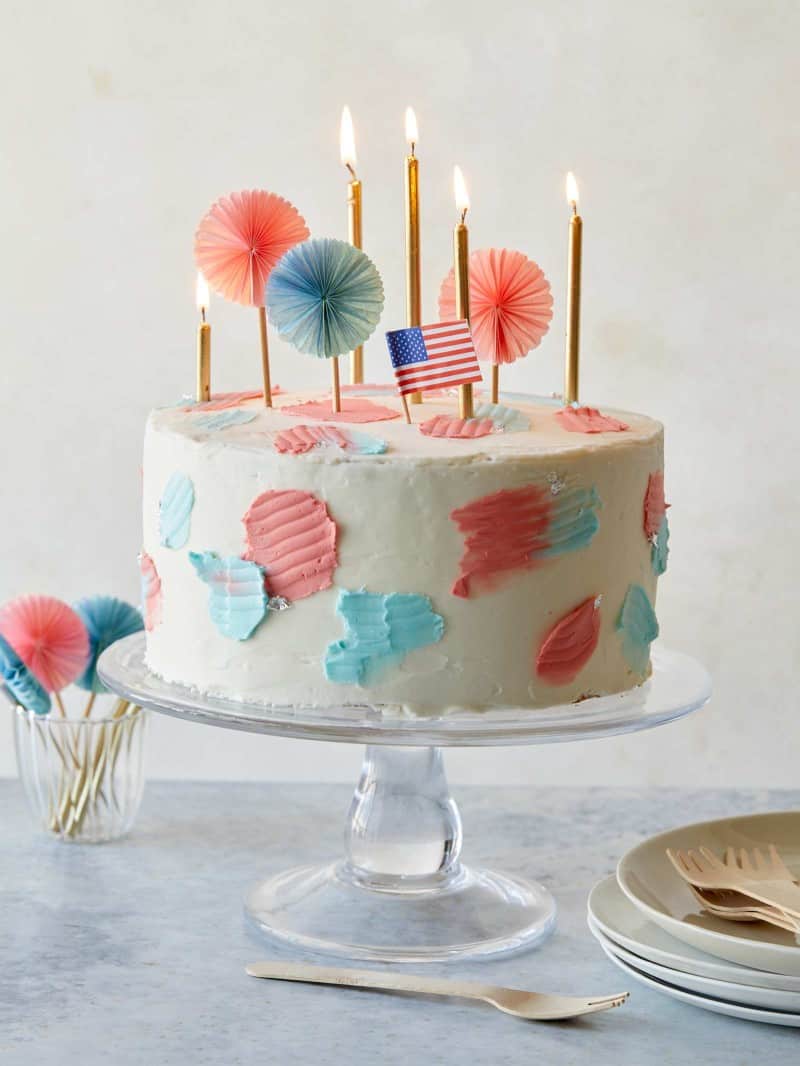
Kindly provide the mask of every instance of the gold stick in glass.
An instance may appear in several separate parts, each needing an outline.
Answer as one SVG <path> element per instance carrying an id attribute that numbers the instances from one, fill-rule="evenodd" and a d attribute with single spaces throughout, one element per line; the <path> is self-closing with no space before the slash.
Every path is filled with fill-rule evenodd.
<path id="1" fill-rule="evenodd" d="M 456 308 L 456 319 L 470 321 L 469 262 L 469 244 L 468 229 L 465 223 L 466 215 L 470 205 L 464 179 L 460 169 L 457 165 L 454 169 L 454 187 L 456 206 L 460 214 L 460 220 L 454 228 L 454 265 Z M 473 391 L 471 382 L 459 386 L 459 413 L 461 418 L 473 418 Z"/>
<path id="2" fill-rule="evenodd" d="M 196 286 L 196 304 L 201 317 L 197 332 L 197 367 L 196 398 L 197 402 L 206 402 L 210 400 L 211 326 L 206 320 L 206 314 L 209 304 L 209 291 L 208 286 L 202 273 L 198 272 Z M 87 709 L 91 712 L 91 704 Z"/>
<path id="3" fill-rule="evenodd" d="M 572 210 L 569 233 L 566 352 L 564 396 L 565 405 L 578 402 L 579 380 L 580 318 L 581 292 L 582 243 L 582 217 L 577 213 L 578 201 L 578 187 L 573 172 L 568 172 L 566 182 L 567 198 Z"/>
<path id="4" fill-rule="evenodd" d="M 356 248 L 362 249 L 362 185 L 355 172 L 356 156 L 353 125 L 350 110 L 345 106 L 342 113 L 340 131 L 340 155 L 342 164 L 346 167 L 351 177 L 347 192 L 348 220 L 348 240 Z M 350 384 L 360 384 L 364 382 L 363 346 L 358 346 L 350 355 Z M 341 406 L 334 406 L 334 411 L 338 411 Z M 333 403 L 337 402 L 336 396 Z"/>
<path id="5" fill-rule="evenodd" d="M 409 150 L 405 163 L 405 224 L 406 246 L 406 325 L 412 327 L 421 325 L 421 268 L 420 245 L 419 192 L 419 165 L 415 150 L 418 139 L 418 129 L 416 117 L 412 108 L 407 107 L 405 117 L 405 129 Z M 409 398 L 412 404 L 421 404 L 424 396 L 420 390 L 409 394 Z"/>
<path id="6" fill-rule="evenodd" d="M 260 341 L 262 361 L 262 370 L 264 397 L 265 406 L 271 409 L 272 405 L 268 338 L 266 312 L 264 305 L 258 307 Z"/>

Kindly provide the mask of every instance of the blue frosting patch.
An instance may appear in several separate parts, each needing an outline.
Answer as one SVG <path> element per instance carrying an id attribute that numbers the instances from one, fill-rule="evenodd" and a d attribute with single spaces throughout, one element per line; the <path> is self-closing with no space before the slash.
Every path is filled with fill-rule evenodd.
<path id="1" fill-rule="evenodd" d="M 0 635 L 0 677 L 16 702 L 28 710 L 40 715 L 49 713 L 51 703 L 49 694 L 2 635 Z"/>
<path id="2" fill-rule="evenodd" d="M 665 514 L 660 525 L 651 547 L 651 563 L 653 572 L 656 576 L 660 576 L 666 571 L 669 552 L 669 529 L 668 520 Z"/>
<path id="3" fill-rule="evenodd" d="M 191 513 L 194 505 L 194 490 L 192 481 L 184 474 L 177 472 L 170 476 L 159 503 L 160 523 L 160 545 L 173 549 L 179 549 L 187 543 L 189 537 Z"/>
<path id="4" fill-rule="evenodd" d="M 256 418 L 257 412 L 251 409 L 240 409 L 234 408 L 206 414 L 196 417 L 192 421 L 192 427 L 214 432 L 226 429 L 234 426 L 248 423 Z"/>
<path id="5" fill-rule="evenodd" d="M 644 675 L 648 666 L 650 645 L 658 636 L 659 628 L 656 616 L 646 592 L 640 585 L 633 584 L 629 586 L 615 626 L 622 638 L 623 653 L 630 666 L 637 674 Z"/>
<path id="6" fill-rule="evenodd" d="M 596 512 L 600 505 L 600 500 L 595 488 L 576 488 L 554 494 L 554 501 L 547 532 L 548 546 L 535 554 L 541 557 L 553 557 L 582 549 L 589 545 L 599 526 L 599 522 Z"/>
<path id="7" fill-rule="evenodd" d="M 396 593 L 386 594 L 344 590 L 339 595 L 337 610 L 345 621 L 346 637 L 329 645 L 324 660 L 325 675 L 328 680 L 342 684 L 368 685 L 380 680 L 388 669 L 399 664 L 409 651 L 440 641 L 444 631 L 444 619 L 433 611 L 430 599 L 425 595 Z"/>
<path id="8" fill-rule="evenodd" d="M 525 431 L 530 428 L 530 419 L 520 411 L 503 405 L 486 402 L 481 404 L 474 412 L 475 418 L 488 418 L 493 422 L 496 428 L 508 432 Z"/>
<path id="9" fill-rule="evenodd" d="M 353 451 L 363 455 L 373 455 L 382 454 L 386 452 L 388 448 L 387 442 L 364 432 L 347 429 L 346 433 L 351 443 Z"/>
<path id="10" fill-rule="evenodd" d="M 223 635 L 239 641 L 247 640 L 266 615 L 268 602 L 264 581 L 264 570 L 258 564 L 233 556 L 221 557 L 212 552 L 189 552 L 189 559 L 199 576 L 210 588 L 209 611 L 212 622 Z"/>

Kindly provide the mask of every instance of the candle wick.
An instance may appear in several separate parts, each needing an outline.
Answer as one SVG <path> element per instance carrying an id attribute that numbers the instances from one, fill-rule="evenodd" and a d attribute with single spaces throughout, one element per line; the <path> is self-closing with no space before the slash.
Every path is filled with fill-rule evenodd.
<path id="1" fill-rule="evenodd" d="M 573 216 L 577 216 L 577 202 L 573 200 L 571 203 Z"/>
<path id="2" fill-rule="evenodd" d="M 206 318 L 206 310 L 204 306 L 201 306 L 200 310 L 201 312 L 201 322 L 205 324 Z"/>
<path id="3" fill-rule="evenodd" d="M 353 180 L 358 180 L 354 169 L 351 163 L 347 162 L 345 165 L 351 176 Z"/>
<path id="4" fill-rule="evenodd" d="M 464 226 L 468 208 L 464 208 L 461 212 L 461 216 L 460 220 L 462 225 Z"/>
<path id="5" fill-rule="evenodd" d="M 411 158 L 415 158 L 415 142 L 411 140 L 410 145 L 410 154 Z"/>

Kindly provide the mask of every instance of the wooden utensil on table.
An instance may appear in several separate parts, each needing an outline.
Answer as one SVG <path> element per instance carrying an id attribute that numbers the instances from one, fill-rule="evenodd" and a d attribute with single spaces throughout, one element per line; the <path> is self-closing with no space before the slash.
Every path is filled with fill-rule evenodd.
<path id="1" fill-rule="evenodd" d="M 794 882 L 793 876 L 781 859 L 774 845 L 769 845 L 767 857 L 760 849 L 754 849 L 752 856 L 744 849 L 727 848 L 724 862 L 706 847 L 684 852 L 667 849 L 667 855 L 677 872 L 690 884 L 698 888 L 715 890 L 724 889 L 733 890 L 796 918 L 800 918 L 800 888 Z"/>
<path id="2" fill-rule="evenodd" d="M 588 998 L 570 997 L 538 993 L 486 984 L 445 980 L 426 976 L 318 966 L 276 960 L 251 964 L 246 967 L 247 974 L 254 977 L 306 983 L 312 983 L 482 1000 L 508 1014 L 524 1019 L 541 1021 L 566 1019 L 618 1007 L 629 997 L 627 992 L 613 995 Z"/>

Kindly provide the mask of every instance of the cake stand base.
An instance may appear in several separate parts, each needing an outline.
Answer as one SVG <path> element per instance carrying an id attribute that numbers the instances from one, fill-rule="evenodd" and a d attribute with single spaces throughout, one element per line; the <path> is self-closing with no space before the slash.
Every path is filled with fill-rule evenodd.
<path id="1" fill-rule="evenodd" d="M 246 911 L 254 923 L 273 938 L 316 952 L 356 959 L 415 962 L 502 955 L 538 944 L 554 929 L 556 906 L 546 889 L 516 876 L 463 867 L 460 858 L 462 835 L 460 815 L 446 784 L 442 747 L 555 743 L 622 734 L 659 726 L 696 711 L 710 696 L 710 680 L 704 668 L 689 656 L 656 645 L 652 650 L 653 674 L 642 686 L 627 692 L 534 711 L 510 707 L 481 712 L 452 708 L 440 715 L 411 716 L 379 704 L 328 707 L 274 706 L 209 696 L 152 675 L 145 662 L 144 634 L 134 634 L 104 651 L 97 670 L 107 686 L 131 702 L 193 722 L 287 737 L 366 744 L 366 755 L 345 828 L 345 853 L 339 862 L 281 872 L 253 888 L 246 897 Z"/>
<path id="2" fill-rule="evenodd" d="M 462 836 L 459 812 L 448 791 L 441 748 L 368 747 L 345 829 L 346 859 L 329 865 L 303 867 L 284 872 L 252 888 L 246 899 L 246 911 L 251 920 L 272 937 L 312 951 L 360 959 L 415 962 L 505 954 L 535 945 L 549 934 L 555 925 L 556 905 L 550 894 L 540 885 L 501 873 L 464 867 L 459 860 Z"/>

